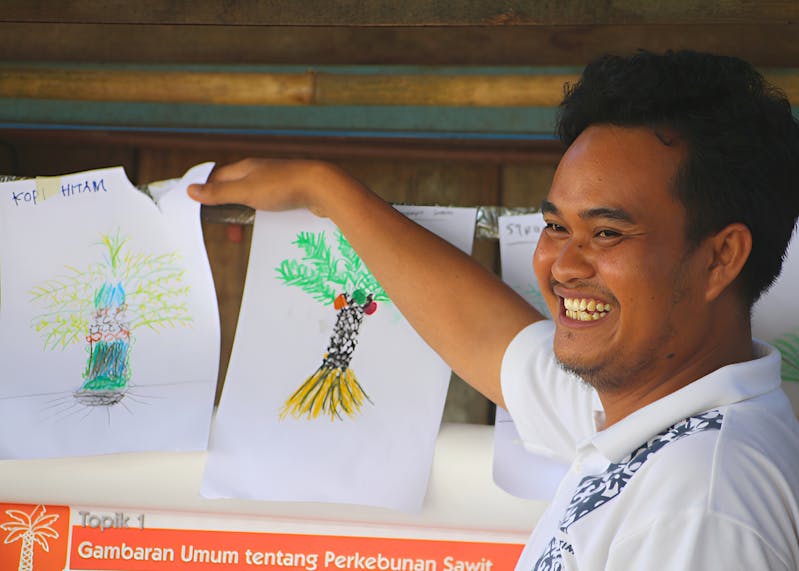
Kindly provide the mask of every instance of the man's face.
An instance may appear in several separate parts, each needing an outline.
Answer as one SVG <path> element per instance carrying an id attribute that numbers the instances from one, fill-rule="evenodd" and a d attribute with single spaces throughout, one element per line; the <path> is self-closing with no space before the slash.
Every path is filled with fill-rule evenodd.
<path id="1" fill-rule="evenodd" d="M 546 224 L 534 256 L 534 269 L 557 327 L 553 347 L 559 361 L 601 392 L 628 391 L 666 379 L 691 363 L 701 345 L 705 304 L 700 260 L 685 242 L 685 210 L 672 194 L 671 189 L 685 150 L 680 145 L 666 146 L 649 128 L 625 128 L 603 125 L 589 127 L 567 150 L 557 170 L 551 190 L 542 207 Z"/>

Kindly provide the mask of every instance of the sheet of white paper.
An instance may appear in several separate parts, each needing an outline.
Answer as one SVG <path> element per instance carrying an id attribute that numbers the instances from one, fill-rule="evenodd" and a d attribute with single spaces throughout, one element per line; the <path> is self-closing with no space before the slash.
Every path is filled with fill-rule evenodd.
<path id="1" fill-rule="evenodd" d="M 568 464 L 526 450 L 508 412 L 498 406 L 495 421 L 493 474 L 495 483 L 510 494 L 522 498 L 547 500 L 553 497 L 559 482 L 568 468 Z M 542 296 L 532 266 L 533 253 L 544 225 L 543 216 L 539 213 L 533 214 L 504 216 L 498 218 L 502 279 L 544 315 L 550 315 Z"/>
<path id="2" fill-rule="evenodd" d="M 332 282 L 345 276 L 356 276 L 355 266 L 345 261 L 348 251 L 340 249 L 335 226 L 304 211 L 281 213 L 257 212 L 247 276 L 235 341 L 221 402 L 215 419 L 201 493 L 207 497 L 232 497 L 267 500 L 329 502 L 368 505 L 408 511 L 420 510 L 425 494 L 451 370 L 410 327 L 392 303 L 378 296 L 376 312 L 364 317 L 356 334 L 342 333 L 338 345 L 332 340 L 338 316 L 346 310 L 333 307 L 332 298 L 344 292 L 355 298 L 355 288 L 374 293 L 376 288 L 343 286 Z M 288 400 L 322 365 L 323 375 L 336 371 L 325 355 L 343 355 L 346 337 L 358 340 L 348 367 L 368 397 L 350 417 L 343 408 L 280 416 Z M 459 208 L 413 207 L 400 209 L 409 216 L 467 252 L 471 252 L 476 210 Z M 332 294 L 315 296 L 299 285 L 300 278 L 292 286 L 281 280 L 277 270 L 285 260 L 297 260 L 296 274 L 314 275 L 314 267 L 330 278 L 312 278 L 308 282 L 331 285 Z M 307 232 L 305 243 L 324 235 L 329 255 L 320 247 L 306 255 L 297 243 L 299 232 Z"/>
<path id="3" fill-rule="evenodd" d="M 772 287 L 758 300 L 753 309 L 753 319 L 752 324 L 754 337 L 761 339 L 778 347 L 783 355 L 782 377 L 784 389 L 791 399 L 795 410 L 799 416 L 799 317 L 792 309 L 796 294 L 799 289 L 799 225 L 797 225 L 784 262 L 782 272 Z"/>
<path id="4" fill-rule="evenodd" d="M 533 270 L 532 261 L 534 251 L 544 224 L 543 216 L 539 213 L 531 214 L 498 216 L 498 228 L 502 279 L 542 314 L 549 316 L 549 312 L 541 294 L 537 280 Z"/>
<path id="5" fill-rule="evenodd" d="M 114 452 L 205 449 L 207 442 L 218 368 L 219 324 L 214 288 L 202 238 L 198 205 L 184 193 L 188 183 L 205 181 L 213 165 L 205 164 L 192 168 L 171 190 L 161 193 L 158 205 L 132 185 L 121 167 L 43 178 L 3 183 L 0 187 L 0 278 L 2 297 L 0 318 L 0 458 L 28 458 L 101 454 Z"/>
<path id="6" fill-rule="evenodd" d="M 493 476 L 495 484 L 514 496 L 527 499 L 546 500 L 553 498 L 559 484 L 568 469 L 568 463 L 526 450 L 523 443 L 509 414 L 505 409 L 497 406 L 495 419 L 494 436 Z"/>

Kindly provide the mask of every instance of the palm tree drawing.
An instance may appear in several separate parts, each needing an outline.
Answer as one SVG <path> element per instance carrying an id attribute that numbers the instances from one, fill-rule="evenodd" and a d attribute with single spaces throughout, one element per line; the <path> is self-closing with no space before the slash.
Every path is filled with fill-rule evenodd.
<path id="1" fill-rule="evenodd" d="M 133 253 L 126 249 L 128 239 L 117 234 L 102 234 L 99 245 L 103 248 L 101 259 L 82 270 L 67 266 L 65 273 L 31 290 L 32 302 L 44 307 L 44 311 L 34 318 L 33 327 L 43 337 L 45 350 L 63 349 L 77 343 L 85 343 L 88 355 L 83 374 L 84 383 L 72 394 L 78 403 L 88 406 L 109 406 L 120 402 L 126 394 L 131 375 L 130 354 L 135 339 L 134 331 L 143 327 L 157 332 L 165 328 L 188 325 L 192 321 L 186 301 L 189 287 L 182 282 L 185 270 L 180 267 L 178 254 L 174 253 L 157 255 Z"/>
<path id="2" fill-rule="evenodd" d="M 300 260 L 284 259 L 276 269 L 279 278 L 288 286 L 298 287 L 324 305 L 332 305 L 337 312 L 334 328 L 320 366 L 286 401 L 280 412 L 281 420 L 290 414 L 295 417 L 307 416 L 310 420 L 325 414 L 332 420 L 342 419 L 341 412 L 351 417 L 358 413 L 365 401 L 371 401 L 349 366 L 356 346 L 361 325 L 365 317 L 376 312 L 378 302 L 391 302 L 386 293 L 341 233 L 337 230 L 335 236 L 339 256 L 335 255 L 327 243 L 325 231 L 316 233 L 300 232 L 293 243 L 305 253 Z"/>
<path id="3" fill-rule="evenodd" d="M 12 509 L 5 511 L 11 520 L 0 524 L 0 528 L 7 533 L 4 543 L 9 544 L 22 539 L 18 571 L 34 571 L 34 548 L 37 543 L 45 552 L 49 552 L 49 546 L 48 539 L 56 539 L 60 536 L 57 531 L 50 526 L 60 517 L 56 514 L 47 514 L 45 506 L 39 505 L 30 513 Z"/>

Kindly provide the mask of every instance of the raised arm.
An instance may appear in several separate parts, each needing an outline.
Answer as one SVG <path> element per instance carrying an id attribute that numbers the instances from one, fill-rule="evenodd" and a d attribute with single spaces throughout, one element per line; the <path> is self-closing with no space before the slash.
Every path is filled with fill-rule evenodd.
<path id="1" fill-rule="evenodd" d="M 499 384 L 500 365 L 505 348 L 516 333 L 526 325 L 543 317 L 495 276 L 452 245 L 407 218 L 336 166 L 322 162 L 248 159 L 215 170 L 207 184 L 190 186 L 188 195 L 204 204 L 239 203 L 258 209 L 272 211 L 307 208 L 319 216 L 330 218 L 340 229 L 413 327 L 458 375 L 495 403 L 504 406 Z"/>

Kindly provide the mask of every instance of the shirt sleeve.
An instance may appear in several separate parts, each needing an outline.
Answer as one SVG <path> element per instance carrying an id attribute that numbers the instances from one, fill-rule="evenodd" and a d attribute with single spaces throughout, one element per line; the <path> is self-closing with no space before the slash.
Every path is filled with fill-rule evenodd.
<path id="1" fill-rule="evenodd" d="M 527 326 L 511 341 L 504 355 L 501 370 L 501 388 L 507 409 L 527 450 L 534 453 L 571 462 L 579 443 L 595 433 L 595 412 L 601 409 L 595 392 L 575 376 L 567 373 L 558 364 L 552 351 L 554 324 L 550 321 L 540 321 Z"/>

